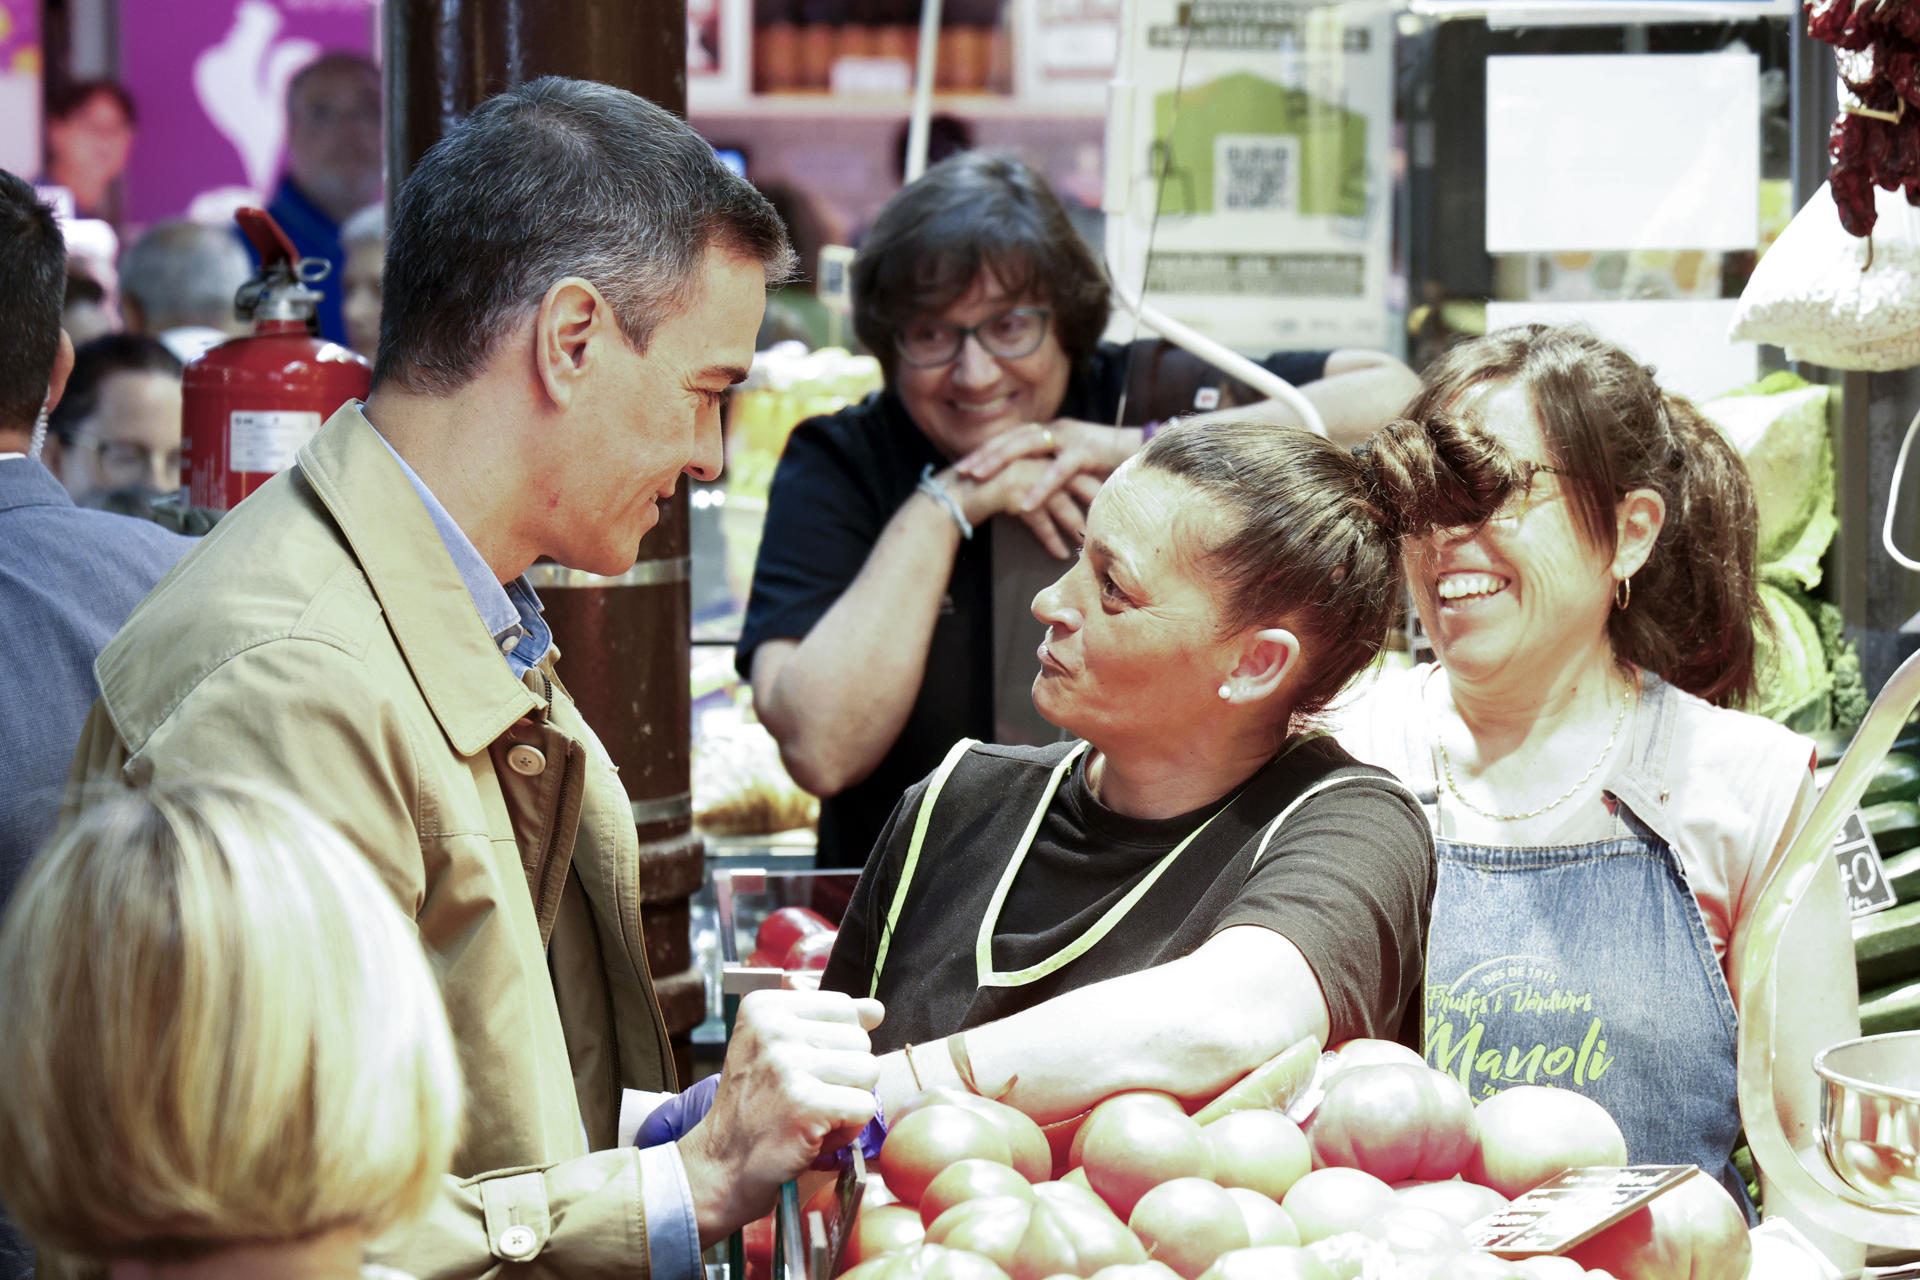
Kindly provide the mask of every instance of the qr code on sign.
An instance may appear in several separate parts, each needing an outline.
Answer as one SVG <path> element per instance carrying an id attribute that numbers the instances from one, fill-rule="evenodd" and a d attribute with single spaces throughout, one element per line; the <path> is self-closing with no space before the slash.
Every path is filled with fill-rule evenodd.
<path id="1" fill-rule="evenodd" d="M 1215 137 L 1214 174 L 1216 211 L 1258 213 L 1297 210 L 1299 201 L 1299 139 L 1295 136 L 1222 134 Z"/>

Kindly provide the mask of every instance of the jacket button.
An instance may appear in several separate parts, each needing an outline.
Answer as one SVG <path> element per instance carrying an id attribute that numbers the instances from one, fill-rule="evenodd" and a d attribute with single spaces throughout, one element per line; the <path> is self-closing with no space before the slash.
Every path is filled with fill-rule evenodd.
<path id="1" fill-rule="evenodd" d="M 517 744 L 509 748 L 506 754 L 507 763 L 514 772 L 527 777 L 537 776 L 543 772 L 546 766 L 546 759 L 543 752 L 534 746 L 523 744 Z"/>
<path id="2" fill-rule="evenodd" d="M 538 1241 L 534 1231 L 525 1225 L 515 1225 L 504 1230 L 499 1237 L 497 1247 L 498 1253 L 503 1257 L 510 1260 L 523 1260 L 530 1257 L 535 1253 Z"/>

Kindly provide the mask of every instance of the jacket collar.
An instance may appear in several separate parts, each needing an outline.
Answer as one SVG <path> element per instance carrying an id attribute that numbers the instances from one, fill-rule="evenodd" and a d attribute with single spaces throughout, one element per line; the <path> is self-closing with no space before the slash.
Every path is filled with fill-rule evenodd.
<path id="1" fill-rule="evenodd" d="M 420 691 L 457 752 L 474 755 L 540 705 L 528 686 L 514 676 L 494 643 L 425 508 L 392 455 L 357 406 L 349 403 L 337 412 L 299 454 L 299 470 L 336 523 L 377 598 Z"/>
<path id="2" fill-rule="evenodd" d="M 73 500 L 59 480 L 39 461 L 25 457 L 0 460 L 0 511 L 23 507 L 74 506 Z"/>

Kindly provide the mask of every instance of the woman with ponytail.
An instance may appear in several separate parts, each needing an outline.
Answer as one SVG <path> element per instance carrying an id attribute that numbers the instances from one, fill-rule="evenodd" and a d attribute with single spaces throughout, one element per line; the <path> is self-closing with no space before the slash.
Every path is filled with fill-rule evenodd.
<path id="1" fill-rule="evenodd" d="M 920 1086 L 964 1084 L 1049 1121 L 1071 1116 L 1119 1089 L 1160 1089 L 1186 1099 L 1207 1099 L 1298 1039 L 1396 1038 L 1419 1044 L 1423 952 L 1434 873 L 1430 835 L 1413 794 L 1381 770 L 1358 764 L 1309 719 L 1377 655 L 1400 604 L 1402 511 L 1378 502 L 1379 480 L 1351 454 L 1304 430 L 1217 419 L 1164 431 L 1117 471 L 1092 502 L 1082 555 L 1032 606 L 1046 630 L 1032 693 L 1038 709 L 1070 739 L 1041 749 L 962 743 L 899 803 L 858 885 L 822 985 L 884 1001 L 889 1013 L 872 1038 L 882 1057 L 880 1099 L 889 1110 Z M 1451 500 L 1464 484 L 1429 486 Z"/>
<path id="2" fill-rule="evenodd" d="M 1414 527 L 1402 545 L 1412 597 L 1439 662 L 1378 680 L 1339 711 L 1339 740 L 1358 757 L 1392 770 L 1419 793 L 1436 837 L 1439 871 L 1425 992 L 1427 1058 L 1480 1098 L 1525 1083 L 1574 1089 L 1604 1104 L 1623 1128 L 1632 1164 L 1699 1164 L 1747 1202 L 1729 1159 L 1740 1129 L 1735 1073 L 1737 965 L 1751 908 L 1813 797 L 1810 743 L 1778 725 L 1734 709 L 1753 692 L 1756 624 L 1754 500 L 1743 463 L 1710 423 L 1618 348 L 1580 330 L 1529 325 L 1455 347 L 1432 368 L 1407 417 L 1362 447 L 1383 507 L 1443 512 L 1427 532 Z M 1804 1125 L 1814 1122 L 1813 1051 L 1858 1032 L 1850 942 L 1837 873 L 1822 878 L 1791 933 L 1796 1043 L 1775 1046 L 1797 1079 L 1779 1101 Z M 1459 488 L 1436 454 L 1480 450 L 1480 492 Z"/>

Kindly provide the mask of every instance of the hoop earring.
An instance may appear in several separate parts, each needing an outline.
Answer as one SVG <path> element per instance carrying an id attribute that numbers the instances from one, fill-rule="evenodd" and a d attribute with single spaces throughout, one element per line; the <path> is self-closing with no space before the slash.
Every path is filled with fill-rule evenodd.
<path id="1" fill-rule="evenodd" d="M 1631 596 L 1631 576 L 1617 580 L 1614 596 L 1614 603 L 1617 610 L 1624 611 L 1628 608 Z"/>

